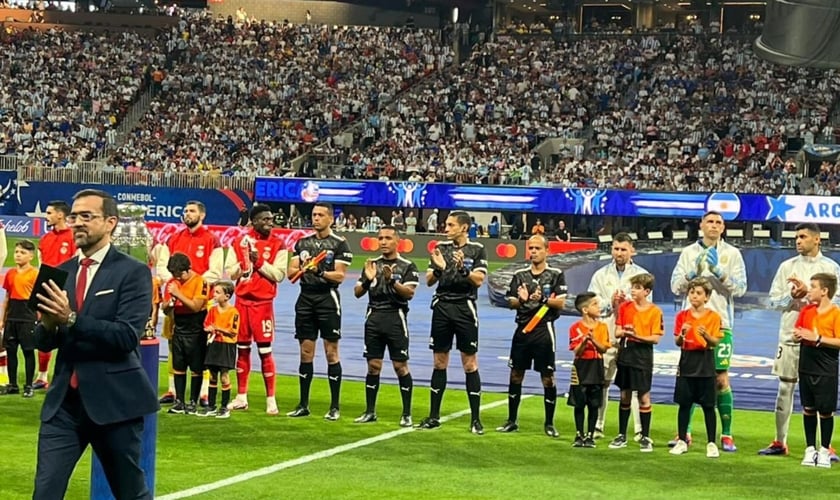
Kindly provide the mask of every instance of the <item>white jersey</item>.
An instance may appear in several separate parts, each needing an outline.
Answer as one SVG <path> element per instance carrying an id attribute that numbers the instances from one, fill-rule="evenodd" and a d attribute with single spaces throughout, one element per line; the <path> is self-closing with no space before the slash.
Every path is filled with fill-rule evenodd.
<path id="1" fill-rule="evenodd" d="M 622 291 L 629 299 L 631 287 L 630 282 L 631 278 L 640 274 L 648 273 L 647 270 L 631 261 L 625 267 L 624 271 L 619 273 L 614 260 L 608 264 L 598 269 L 592 276 L 588 289 L 588 291 L 596 293 L 600 300 L 603 319 L 607 324 L 611 342 L 615 340 L 615 329 L 614 312 L 612 309 L 612 296 L 617 291 Z M 652 294 L 649 300 L 653 301 Z"/>
<path id="2" fill-rule="evenodd" d="M 697 272 L 696 265 L 697 259 L 704 255 L 700 263 L 700 271 L 698 275 L 708 279 L 712 286 L 713 290 L 707 305 L 721 316 L 723 329 L 732 330 L 734 315 L 734 298 L 743 296 L 747 289 L 747 277 L 744 263 L 740 250 L 720 239 L 716 246 L 719 262 L 718 266 L 723 274 L 724 280 L 717 278 L 711 271 L 705 259 L 705 255 L 708 249 L 699 241 L 684 248 L 681 253 L 671 278 L 671 288 L 673 293 L 678 296 L 687 294 L 688 276 Z M 687 295 L 683 301 L 683 309 L 687 309 L 689 305 Z"/>
<path id="3" fill-rule="evenodd" d="M 795 299 L 790 295 L 791 285 L 787 282 L 788 278 L 794 277 L 804 282 L 807 289 L 812 275 L 819 273 L 826 273 L 836 276 L 840 282 L 840 264 L 829 258 L 819 253 L 815 257 L 798 256 L 788 259 L 781 264 L 773 280 L 769 294 L 770 303 L 771 307 L 782 312 L 779 330 L 779 344 L 798 345 L 794 340 L 793 330 L 800 308 L 807 303 L 807 298 Z M 834 298 L 833 303 L 840 304 L 840 292 Z"/>

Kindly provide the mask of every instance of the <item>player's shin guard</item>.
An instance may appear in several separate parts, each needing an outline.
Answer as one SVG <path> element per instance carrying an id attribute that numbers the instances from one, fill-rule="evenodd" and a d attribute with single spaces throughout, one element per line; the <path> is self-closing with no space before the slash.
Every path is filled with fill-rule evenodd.
<path id="1" fill-rule="evenodd" d="M 630 405 L 625 405 L 624 403 L 620 403 L 619 414 L 619 433 L 626 436 L 627 430 L 628 425 L 631 412 L 631 408 Z"/>
<path id="2" fill-rule="evenodd" d="M 728 387 L 720 392 L 717 397 L 717 405 L 722 427 L 721 431 L 722 435 L 731 436 L 732 417 L 733 409 L 734 399 L 731 387 Z"/>
<path id="3" fill-rule="evenodd" d="M 258 351 L 261 362 L 261 368 L 267 397 L 271 397 L 275 396 L 275 379 L 276 369 L 271 346 L 258 346 Z"/>
<path id="4" fill-rule="evenodd" d="M 803 424 L 806 443 L 806 446 L 816 447 L 817 418 L 816 413 L 804 413 L 803 418 Z"/>
<path id="5" fill-rule="evenodd" d="M 631 399 L 631 414 L 633 418 L 634 423 L 634 427 L 635 433 L 643 433 L 644 436 L 642 426 L 642 418 L 640 414 L 640 407 L 638 399 L 638 393 L 635 391 L 633 391 Z"/>
<path id="6" fill-rule="evenodd" d="M 518 417 L 518 412 L 522 390 L 522 384 L 516 384 L 512 383 L 509 383 L 508 400 L 508 421 L 512 422 L 516 422 Z"/>
<path id="7" fill-rule="evenodd" d="M 250 365 L 251 349 L 250 345 L 237 345 L 237 352 L 236 371 L 237 379 L 237 393 L 240 395 L 247 395 L 248 389 L 248 384 L 250 372 Z"/>
<path id="8" fill-rule="evenodd" d="M 402 415 L 411 415 L 411 408 L 413 388 L 413 379 L 410 373 L 407 374 L 398 378 L 403 410 Z"/>
<path id="9" fill-rule="evenodd" d="M 716 426 L 717 420 L 714 407 L 709 406 L 703 408 L 707 437 L 707 442 L 715 442 L 716 438 Z"/>
<path id="10" fill-rule="evenodd" d="M 831 447 L 831 443 L 834 425 L 833 414 L 829 413 L 830 414 L 820 414 L 819 420 L 821 439 L 821 446 L 827 449 Z"/>
<path id="11" fill-rule="evenodd" d="M 300 399 L 299 406 L 306 408 L 309 406 L 310 391 L 314 370 L 313 363 L 309 362 L 310 363 L 300 363 L 299 368 L 299 377 Z"/>
<path id="12" fill-rule="evenodd" d="M 7 355 L 5 349 L 0 348 L 0 385 L 5 385 L 9 382 L 8 378 L 7 361 Z"/>
<path id="13" fill-rule="evenodd" d="M 342 368 L 340 362 L 339 363 L 329 364 L 327 369 L 331 398 L 331 404 L 330 408 L 340 408 L 340 393 L 342 374 Z"/>
<path id="14" fill-rule="evenodd" d="M 651 420 L 652 414 L 652 406 L 646 406 L 644 407 L 640 407 L 639 410 L 641 429 L 642 436 L 649 437 L 650 433 Z"/>
<path id="15" fill-rule="evenodd" d="M 168 379 L 168 388 L 167 392 L 171 393 L 175 393 L 175 375 L 172 363 L 172 355 L 170 350 L 167 357 Z M 169 345 L 171 347 L 171 341 Z"/>
<path id="16" fill-rule="evenodd" d="M 377 398 L 380 382 L 380 375 L 367 374 L 365 380 L 366 408 L 365 413 L 374 413 L 375 411 Z"/>
<path id="17" fill-rule="evenodd" d="M 786 381 L 780 380 L 777 394 L 775 411 L 776 431 L 776 441 L 786 444 L 789 431 L 790 420 L 793 409 L 795 382 Z"/>
<path id="18" fill-rule="evenodd" d="M 474 371 L 475 372 L 466 373 L 466 386 L 471 413 L 472 420 L 476 420 L 479 419 L 479 415 L 481 402 L 481 382 L 478 370 Z"/>
<path id="19" fill-rule="evenodd" d="M 432 374 L 430 388 L 430 412 L 429 416 L 436 419 L 440 419 L 440 410 L 443 397 L 447 383 L 447 370 L 434 369 Z"/>
<path id="20" fill-rule="evenodd" d="M 43 351 L 38 351 L 38 363 L 39 379 L 42 374 L 45 381 L 49 369 L 49 365 L 52 355 L 51 351 L 41 352 Z"/>
<path id="21" fill-rule="evenodd" d="M 204 370 L 202 373 L 202 382 L 200 388 L 200 397 L 203 398 L 208 395 L 209 387 L 210 374 L 209 370 Z"/>
<path id="22" fill-rule="evenodd" d="M 545 425 L 553 425 L 556 406 L 557 390 L 556 386 L 549 387 L 544 387 L 544 399 Z"/>
<path id="23" fill-rule="evenodd" d="M 605 416 L 609 400 L 609 395 L 610 385 L 608 384 L 604 386 L 602 393 L 602 399 L 601 404 L 598 410 L 598 416 L 596 424 L 597 429 L 603 430 L 605 421 Z"/>

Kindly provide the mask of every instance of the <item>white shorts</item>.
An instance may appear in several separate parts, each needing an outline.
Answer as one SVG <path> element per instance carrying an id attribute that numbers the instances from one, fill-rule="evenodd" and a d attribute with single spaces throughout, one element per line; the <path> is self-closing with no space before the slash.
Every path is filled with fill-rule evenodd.
<path id="1" fill-rule="evenodd" d="M 772 374 L 777 376 L 781 379 L 786 379 L 792 381 L 798 381 L 798 373 L 800 353 L 800 346 L 785 343 L 778 345 L 772 370 Z"/>
<path id="2" fill-rule="evenodd" d="M 614 347 L 610 347 L 603 353 L 603 357 L 605 372 L 605 384 L 610 385 L 613 381 L 617 371 L 618 348 Z"/>

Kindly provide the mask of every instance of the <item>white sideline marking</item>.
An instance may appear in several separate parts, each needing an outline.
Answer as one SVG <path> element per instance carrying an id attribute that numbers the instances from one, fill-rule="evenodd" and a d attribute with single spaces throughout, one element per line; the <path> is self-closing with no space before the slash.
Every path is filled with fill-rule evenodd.
<path id="1" fill-rule="evenodd" d="M 415 431 L 415 428 L 402 428 L 400 429 L 325 450 L 244 473 L 203 485 L 157 497 L 157 500 L 175 500 L 195 496 L 256 478 L 332 456 L 383 441 Z M 466 409 L 440 418 L 442 423 L 470 414 L 470 410 Z M 504 399 L 483 405 L 479 408 L 483 411 L 507 404 L 507 397 Z M 534 395 L 524 395 L 521 399 L 527 399 Z"/>

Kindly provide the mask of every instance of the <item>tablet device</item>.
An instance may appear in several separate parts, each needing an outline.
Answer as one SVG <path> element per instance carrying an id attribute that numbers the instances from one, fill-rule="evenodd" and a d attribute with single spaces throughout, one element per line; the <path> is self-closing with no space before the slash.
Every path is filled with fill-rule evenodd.
<path id="1" fill-rule="evenodd" d="M 40 302 L 37 297 L 37 293 L 44 294 L 44 290 L 43 285 L 50 280 L 54 281 L 59 288 L 63 288 L 68 278 L 68 272 L 58 268 L 42 264 L 40 267 L 33 290 L 27 303 L 28 308 L 39 313 L 38 305 Z"/>

